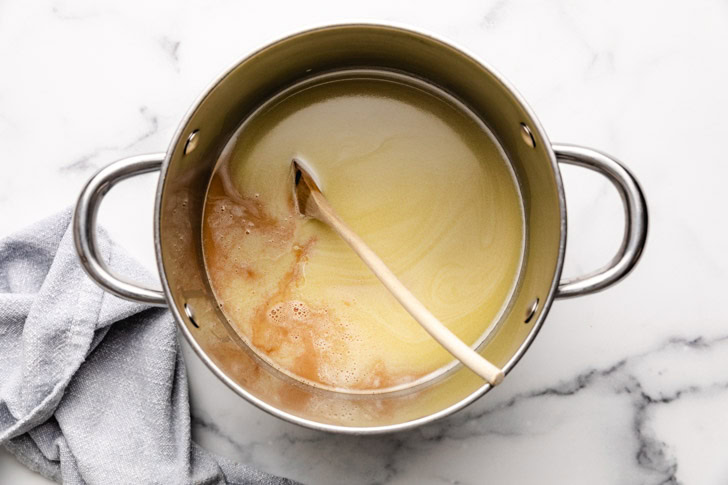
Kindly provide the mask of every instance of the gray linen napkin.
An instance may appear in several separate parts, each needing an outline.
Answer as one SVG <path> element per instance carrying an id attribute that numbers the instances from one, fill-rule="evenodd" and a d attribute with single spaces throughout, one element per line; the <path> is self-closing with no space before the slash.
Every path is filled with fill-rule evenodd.
<path id="1" fill-rule="evenodd" d="M 0 241 L 0 442 L 25 465 L 52 479 L 71 484 L 172 484 L 255 483 L 272 484 L 293 483 L 214 456 L 191 441 L 187 378 L 179 348 L 174 323 L 168 311 L 125 301 L 102 291 L 82 271 L 75 252 L 70 228 L 71 210 L 67 210 Z M 142 269 L 102 233 L 99 243 L 110 267 L 136 280 L 149 279 Z"/>

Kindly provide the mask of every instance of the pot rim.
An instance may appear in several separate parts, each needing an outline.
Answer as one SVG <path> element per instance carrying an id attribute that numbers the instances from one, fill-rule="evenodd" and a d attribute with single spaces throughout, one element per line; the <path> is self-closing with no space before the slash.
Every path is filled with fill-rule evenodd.
<path id="1" fill-rule="evenodd" d="M 388 22 L 371 20 L 316 24 L 279 37 L 244 55 L 215 78 L 195 100 L 182 118 L 172 138 L 161 168 L 155 197 L 154 220 L 154 241 L 156 261 L 165 297 L 169 303 L 173 301 L 165 267 L 163 263 L 160 232 L 162 196 L 168 170 L 174 151 L 185 131 L 186 126 L 197 109 L 214 89 L 243 62 L 281 42 L 322 30 L 350 27 L 367 27 L 392 29 L 419 36 L 424 36 L 435 42 L 460 52 L 488 71 L 511 93 L 530 119 L 529 127 L 537 132 L 544 142 L 557 187 L 560 216 L 560 239 L 554 276 L 540 312 L 527 337 L 503 368 L 504 374 L 508 375 L 526 352 L 539 332 L 551 308 L 562 273 L 566 245 L 567 219 L 564 189 L 560 172 L 551 143 L 537 117 L 523 97 L 505 77 L 469 50 L 450 40 L 426 30 L 398 22 Z M 199 345 L 189 329 L 184 325 L 182 316 L 175 305 L 167 304 L 178 326 L 188 343 L 213 374 L 238 395 L 265 412 L 283 420 L 314 430 L 353 435 L 374 435 L 409 430 L 446 417 L 466 407 L 481 397 L 493 387 L 486 383 L 460 401 L 435 413 L 413 420 L 390 425 L 364 427 L 346 426 L 322 423 L 293 415 L 267 403 L 253 395 L 233 381 L 219 368 Z"/>

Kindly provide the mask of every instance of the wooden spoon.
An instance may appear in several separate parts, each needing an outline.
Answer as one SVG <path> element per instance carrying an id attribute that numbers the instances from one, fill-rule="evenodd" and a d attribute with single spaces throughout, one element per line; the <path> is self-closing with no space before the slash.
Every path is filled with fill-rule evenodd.
<path id="1" fill-rule="evenodd" d="M 502 382 L 504 375 L 502 370 L 490 362 L 463 342 L 432 314 L 399 280 L 377 255 L 366 245 L 362 239 L 341 220 L 321 192 L 310 170 L 301 159 L 293 159 L 293 197 L 296 208 L 300 214 L 316 219 L 330 226 L 356 253 L 413 318 L 436 340 L 455 357 L 474 372 L 494 386 Z"/>

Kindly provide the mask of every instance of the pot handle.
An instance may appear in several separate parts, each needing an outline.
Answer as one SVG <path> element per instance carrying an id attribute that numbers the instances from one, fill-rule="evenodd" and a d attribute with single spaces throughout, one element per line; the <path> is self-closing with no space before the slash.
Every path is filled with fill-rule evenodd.
<path id="1" fill-rule="evenodd" d="M 617 253 L 606 266 L 586 275 L 561 281 L 556 292 L 556 298 L 566 298 L 585 295 L 602 290 L 618 282 L 630 272 L 641 257 L 645 245 L 648 228 L 648 214 L 646 202 L 640 186 L 632 173 L 622 164 L 610 156 L 589 148 L 564 144 L 552 144 L 558 162 L 574 165 L 592 170 L 606 177 L 616 188 L 619 193 L 623 203 L 625 218 L 625 228 L 621 245 Z"/>
<path id="2" fill-rule="evenodd" d="M 118 182 L 133 176 L 159 170 L 167 154 L 161 153 L 130 157 L 117 161 L 102 169 L 90 179 L 80 194 L 75 208 L 72 225 L 75 245 L 81 264 L 88 276 L 104 289 L 119 297 L 156 306 L 167 306 L 165 297 L 162 291 L 132 284 L 113 274 L 99 255 L 96 233 L 97 212 L 106 193 Z"/>

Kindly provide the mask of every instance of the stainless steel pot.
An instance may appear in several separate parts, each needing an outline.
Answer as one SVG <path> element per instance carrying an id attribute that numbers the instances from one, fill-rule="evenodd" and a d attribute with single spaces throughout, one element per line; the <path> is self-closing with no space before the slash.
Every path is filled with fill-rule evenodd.
<path id="1" fill-rule="evenodd" d="M 589 148 L 551 144 L 536 118 L 519 94 L 487 65 L 449 43 L 427 34 L 388 25 L 348 24 L 322 27 L 295 34 L 266 46 L 239 62 L 209 86 L 183 119 L 166 153 L 137 156 L 115 162 L 95 175 L 82 191 L 75 211 L 74 232 L 77 251 L 87 274 L 106 290 L 122 298 L 169 307 L 189 343 L 213 372 L 235 392 L 273 415 L 304 426 L 333 432 L 367 434 L 404 430 L 447 416 L 485 394 L 491 387 L 462 366 L 430 382 L 405 391 L 370 395 L 352 395 L 311 388 L 282 374 L 259 359 L 231 329 L 213 296 L 202 260 L 201 219 L 206 188 L 222 148 L 242 121 L 262 102 L 296 82 L 324 72 L 354 68 L 392 70 L 429 82 L 456 97 L 482 118 L 496 136 L 512 163 L 521 190 L 526 220 L 526 249 L 522 280 L 503 323 L 478 350 L 508 373 L 524 354 L 540 328 L 554 299 L 579 296 L 602 290 L 623 278 L 639 260 L 647 235 L 647 207 L 640 188 L 632 174 L 614 158 Z M 116 183 L 131 176 L 161 169 L 154 214 L 155 249 L 163 290 L 150 289 L 125 281 L 109 271 L 98 253 L 95 234 L 97 209 L 107 191 Z M 573 280 L 560 281 L 566 243 L 566 207 L 558 163 L 566 163 L 588 168 L 606 177 L 618 189 L 624 205 L 625 223 L 623 242 L 616 256 L 601 270 Z"/>

